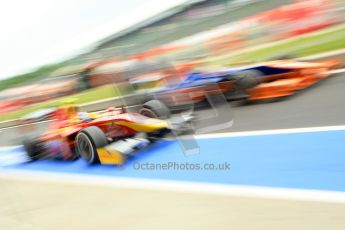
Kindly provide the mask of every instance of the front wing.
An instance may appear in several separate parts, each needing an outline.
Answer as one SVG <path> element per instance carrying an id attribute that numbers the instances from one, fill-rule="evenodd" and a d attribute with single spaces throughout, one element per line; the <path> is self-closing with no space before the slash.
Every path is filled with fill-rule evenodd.
<path id="1" fill-rule="evenodd" d="M 135 137 L 133 138 L 128 138 L 117 141 L 106 146 L 101 148 L 98 148 L 97 151 L 100 162 L 102 164 L 120 165 L 126 162 L 127 159 L 132 155 L 139 150 L 143 149 L 149 145 L 150 143 L 149 139 L 140 137 Z"/>
<path id="2" fill-rule="evenodd" d="M 147 147 L 152 143 L 154 139 L 158 139 L 159 137 L 163 138 L 166 131 L 162 136 L 158 135 L 159 136 L 150 137 L 149 134 L 143 133 L 138 134 L 132 138 L 127 138 L 119 140 L 108 145 L 104 147 L 97 149 L 98 156 L 101 164 L 120 165 L 124 164 L 128 158 L 134 155 L 139 151 Z M 170 125 L 169 126 L 169 131 L 174 133 L 176 135 L 182 134 L 190 131 L 192 127 L 190 123 L 194 117 L 190 114 L 186 114 L 182 116 L 175 116 L 169 120 Z"/>

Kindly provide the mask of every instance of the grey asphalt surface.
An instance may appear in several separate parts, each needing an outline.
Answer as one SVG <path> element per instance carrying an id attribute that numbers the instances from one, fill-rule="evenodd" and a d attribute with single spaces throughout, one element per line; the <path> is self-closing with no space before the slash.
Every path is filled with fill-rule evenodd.
<path id="1" fill-rule="evenodd" d="M 310 88 L 306 89 L 291 97 L 275 102 L 266 102 L 246 104 L 242 104 L 238 102 L 234 102 L 230 103 L 230 109 L 228 112 L 229 118 L 234 117 L 234 122 L 233 126 L 225 129 L 220 129 L 212 132 L 231 132 L 276 129 L 309 127 L 322 126 L 345 125 L 345 73 L 335 75 L 317 84 Z M 21 138 L 26 135 L 37 135 L 43 132 L 47 127 L 48 122 L 42 122 L 34 125 L 1 129 L 0 132 L 0 146 L 16 145 L 21 143 Z M 199 117 L 212 114 L 210 108 L 202 108 L 196 112 L 196 116 Z M 196 128 L 208 126 L 214 124 L 214 120 L 203 120 L 196 123 Z"/>
<path id="2" fill-rule="evenodd" d="M 234 126 L 217 132 L 229 132 L 244 131 L 261 130 L 274 129 L 297 128 L 322 126 L 345 125 L 345 74 L 337 74 L 307 89 L 300 91 L 295 95 L 279 101 L 273 102 L 266 102 L 247 104 L 243 104 L 236 102 L 231 103 L 231 110 L 232 114 L 228 115 L 234 117 Z M 197 113 L 199 115 L 210 112 L 205 109 Z M 202 125 L 212 125 L 210 123 Z"/>

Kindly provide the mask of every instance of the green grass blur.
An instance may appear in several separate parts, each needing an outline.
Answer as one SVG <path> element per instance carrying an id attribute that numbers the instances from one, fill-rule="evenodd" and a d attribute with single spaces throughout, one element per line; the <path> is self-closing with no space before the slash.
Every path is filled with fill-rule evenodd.
<path id="1" fill-rule="evenodd" d="M 236 55 L 225 55 L 211 59 L 206 62 L 206 65 L 222 66 L 245 62 L 256 62 L 269 60 L 274 59 L 282 55 L 290 55 L 296 57 L 302 57 L 345 48 L 345 25 L 339 26 L 306 36 L 288 40 L 284 42 L 274 43 L 261 48 L 256 49 Z"/>

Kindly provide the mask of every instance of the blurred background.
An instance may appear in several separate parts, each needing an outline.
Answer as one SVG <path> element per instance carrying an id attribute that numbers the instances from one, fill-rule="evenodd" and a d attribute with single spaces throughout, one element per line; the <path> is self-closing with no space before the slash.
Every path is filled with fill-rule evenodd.
<path id="1" fill-rule="evenodd" d="M 57 5 L 33 1 L 28 7 L 33 10 L 20 14 L 14 6 L 15 13 L 11 17 L 14 21 L 11 27 L 11 20 L 3 21 L 8 37 L 15 36 L 16 23 L 26 30 L 20 31 L 21 44 L 15 48 L 8 48 L 10 44 L 17 44 L 18 36 L 10 43 L 5 40 L 1 42 L 2 47 L 7 47 L 8 53 L 2 52 L 5 67 L 0 73 L 0 121 L 16 119 L 33 111 L 53 107 L 60 98 L 73 95 L 79 104 L 83 104 L 111 98 L 123 94 L 133 93 L 133 88 L 137 90 L 149 89 L 161 86 L 165 79 L 177 81 L 193 71 L 204 68 L 215 68 L 233 66 L 274 59 L 284 56 L 291 57 L 303 57 L 338 50 L 345 47 L 344 0 L 278 0 L 274 1 L 254 0 L 192 0 L 190 1 L 173 1 L 163 4 L 156 1 L 132 1 L 117 8 L 115 3 L 88 1 L 81 6 L 76 3 L 63 2 Z M 30 18 L 24 24 L 25 18 L 29 18 L 38 11 L 42 14 L 37 13 L 39 20 L 32 20 L 40 27 L 33 27 L 35 35 L 30 34 Z M 131 90 L 126 86 L 129 81 L 132 85 Z M 54 10 L 54 7 L 61 7 L 62 11 Z M 53 14 L 45 20 L 48 13 Z M 9 73 L 21 73 L 14 76 Z M 111 86 L 115 82 L 119 87 Z M 23 34 L 27 41 L 22 41 Z M 38 42 L 36 38 L 43 37 Z M 64 41 L 64 45 L 58 45 Z"/>
<path id="2" fill-rule="evenodd" d="M 130 0 L 122 1 L 100 0 L 14 0 L 0 2 L 0 67 L 0 229 L 28 230 L 45 229 L 211 229 L 344 229 L 345 198 L 344 163 L 344 73 L 332 72 L 336 75 L 304 94 L 276 103 L 244 103 L 238 106 L 231 101 L 225 114 L 232 123 L 232 112 L 237 120 L 225 130 L 197 137 L 202 150 L 198 157 L 186 158 L 177 142 L 168 140 L 138 154 L 138 162 L 164 163 L 165 161 L 215 163 L 224 159 L 232 165 L 229 171 L 134 170 L 132 161 L 122 167 L 99 165 L 88 165 L 83 161 L 36 161 L 29 164 L 21 140 L 22 136 L 38 136 L 48 129 L 52 113 L 62 102 L 73 98 L 80 112 L 93 112 L 121 105 L 123 97 L 151 93 L 182 80 L 191 73 L 206 70 L 217 70 L 280 59 L 319 60 L 318 57 L 335 57 L 345 61 L 345 0 Z M 205 117 L 217 112 L 209 108 L 198 110 L 195 114 Z M 202 119 L 197 125 L 214 125 Z M 301 76 L 314 75 L 306 69 Z M 317 71 L 326 69 L 317 66 Z"/>

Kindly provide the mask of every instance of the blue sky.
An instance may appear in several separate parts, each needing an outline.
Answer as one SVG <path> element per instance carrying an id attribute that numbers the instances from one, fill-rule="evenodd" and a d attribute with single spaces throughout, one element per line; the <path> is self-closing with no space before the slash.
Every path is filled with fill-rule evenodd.
<path id="1" fill-rule="evenodd" d="M 0 75 L 0 79 L 8 77 L 28 71 L 45 64 L 60 60 L 74 54 L 83 48 L 104 37 L 136 23 L 141 20 L 173 6 L 186 1 L 187 0 L 171 0 L 167 1 L 157 0 L 125 0 L 121 1 L 117 0 L 12 0 L 0 2 L 0 28 L 1 32 L 0 41 L 0 58 L 1 62 Z"/>

